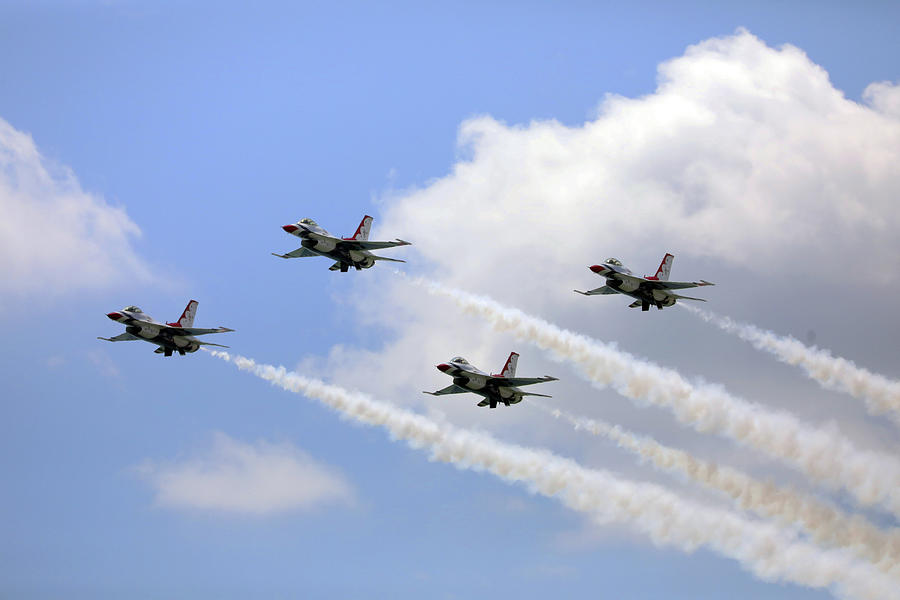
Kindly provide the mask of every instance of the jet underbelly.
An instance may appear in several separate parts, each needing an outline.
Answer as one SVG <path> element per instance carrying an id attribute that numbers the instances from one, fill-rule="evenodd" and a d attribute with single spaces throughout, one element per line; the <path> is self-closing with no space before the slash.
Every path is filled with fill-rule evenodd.
<path id="1" fill-rule="evenodd" d="M 654 301 L 661 302 L 666 300 L 670 298 L 670 294 L 664 290 L 658 289 L 654 289 L 651 293 Z"/>
<path id="2" fill-rule="evenodd" d="M 454 383 L 460 386 L 473 391 L 483 390 L 487 384 L 486 378 L 477 374 L 469 373 L 464 373 L 454 378 Z"/>
<path id="3" fill-rule="evenodd" d="M 629 279 L 623 280 L 617 280 L 614 288 L 624 293 L 628 293 L 637 291 L 640 287 L 639 282 Z"/>

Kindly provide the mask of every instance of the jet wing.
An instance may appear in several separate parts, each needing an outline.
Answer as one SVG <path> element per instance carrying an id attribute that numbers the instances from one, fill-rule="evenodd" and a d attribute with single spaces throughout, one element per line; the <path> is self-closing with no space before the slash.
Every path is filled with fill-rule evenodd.
<path id="1" fill-rule="evenodd" d="M 607 286 L 602 286 L 602 287 L 591 290 L 586 292 L 578 290 L 572 290 L 575 292 L 584 295 L 588 296 L 593 295 L 607 295 L 619 293 L 611 287 Z"/>
<path id="2" fill-rule="evenodd" d="M 213 329 L 195 328 L 187 328 L 167 327 L 163 330 L 173 335 L 180 336 L 192 336 L 209 334 L 213 333 L 230 332 L 234 331 L 233 329 L 222 327 Z"/>
<path id="3" fill-rule="evenodd" d="M 293 251 L 284 254 L 270 253 L 274 256 L 286 259 L 292 258 L 311 257 L 319 256 L 306 248 L 301 247 Z"/>
<path id="4" fill-rule="evenodd" d="M 703 280 L 696 282 L 682 282 L 662 280 L 649 280 L 644 278 L 618 272 L 616 272 L 617 277 L 623 281 L 631 281 L 636 283 L 641 287 L 645 289 L 660 289 L 664 290 L 681 289 L 714 285 L 713 283 Z"/>
<path id="5" fill-rule="evenodd" d="M 684 282 L 662 281 L 649 281 L 649 287 L 656 289 L 681 289 L 714 285 L 713 283 L 702 280 L 698 282 Z"/>
<path id="6" fill-rule="evenodd" d="M 706 299 L 691 297 L 676 294 L 672 294 L 670 295 L 674 297 L 677 299 L 687 299 L 697 301 L 701 301 L 706 302 L 707 300 Z"/>
<path id="7" fill-rule="evenodd" d="M 356 250 L 375 250 L 400 246 L 411 245 L 411 243 L 403 240 L 398 239 L 393 241 L 379 241 L 357 240 L 341 240 L 337 245 L 343 249 Z"/>
<path id="8" fill-rule="evenodd" d="M 385 257 L 381 256 L 377 256 L 373 255 L 373 258 L 377 261 L 385 261 L 394 262 L 405 263 L 406 261 L 404 260 Z"/>
<path id="9" fill-rule="evenodd" d="M 559 379 L 551 376 L 543 376 L 545 377 L 531 378 L 514 377 L 510 378 L 498 377 L 490 379 L 492 382 L 504 386 L 516 387 L 558 380 Z"/>
<path id="10" fill-rule="evenodd" d="M 111 342 L 128 341 L 141 339 L 138 337 L 126 332 L 111 338 L 100 337 L 96 338 L 99 339 Z"/>
<path id="11" fill-rule="evenodd" d="M 470 391 L 451 383 L 451 385 L 440 390 L 433 392 L 423 392 L 423 393 L 436 396 L 451 394 L 467 393 Z"/>

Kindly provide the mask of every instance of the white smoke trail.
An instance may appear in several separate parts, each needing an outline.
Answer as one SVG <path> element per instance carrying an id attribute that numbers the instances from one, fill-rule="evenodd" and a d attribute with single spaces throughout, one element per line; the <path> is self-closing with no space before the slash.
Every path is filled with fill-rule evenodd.
<path id="1" fill-rule="evenodd" d="M 423 279 L 408 279 L 414 284 L 425 287 L 430 293 L 450 298 L 464 311 L 484 318 L 497 331 L 510 333 L 575 364 L 589 380 L 597 384 L 611 386 L 624 397 L 644 400 L 671 410 L 678 420 L 702 432 L 715 432 L 752 447 L 801 471 L 814 480 L 835 489 L 844 488 L 864 506 L 881 504 L 900 517 L 900 463 L 891 455 L 858 449 L 836 431 L 826 431 L 805 425 L 789 413 L 766 408 L 731 395 L 722 387 L 704 383 L 693 384 L 672 369 L 663 368 L 606 344 L 561 328 L 516 309 L 504 306 L 491 299 L 454 289 Z"/>
<path id="2" fill-rule="evenodd" d="M 809 377 L 815 380 L 825 388 L 846 393 L 864 401 L 869 413 L 875 415 L 889 414 L 900 425 L 900 383 L 857 366 L 850 360 L 833 356 L 826 350 L 809 347 L 792 337 L 782 337 L 749 324 L 740 323 L 728 318 L 692 306 L 680 305 L 704 320 L 748 342 L 756 348 L 773 354 L 781 361 L 794 366 L 801 366 Z"/>
<path id="3" fill-rule="evenodd" d="M 736 560 L 758 577 L 768 581 L 783 580 L 810 587 L 828 588 L 840 596 L 862 600 L 885 600 L 896 592 L 896 583 L 869 565 L 859 563 L 847 553 L 823 550 L 807 543 L 791 540 L 772 524 L 752 521 L 726 510 L 691 503 L 658 486 L 621 480 L 603 472 L 586 469 L 575 462 L 544 451 L 503 443 L 486 434 L 462 430 L 386 403 L 272 366 L 257 364 L 253 360 L 213 350 L 212 354 L 284 389 L 313 398 L 359 422 L 384 427 L 397 439 L 405 440 L 414 448 L 429 449 L 433 459 L 454 464 L 460 468 L 487 471 L 508 481 L 527 483 L 533 491 L 549 497 L 556 497 L 568 507 L 588 514 L 601 523 L 617 522 L 627 524 L 649 535 L 656 543 L 675 545 L 688 553 L 704 545 Z"/>
<path id="4" fill-rule="evenodd" d="M 762 482 L 739 470 L 699 459 L 687 452 L 666 446 L 646 437 L 639 436 L 620 427 L 598 420 L 575 416 L 533 401 L 529 404 L 569 422 L 577 429 L 583 429 L 595 435 L 603 436 L 662 470 L 678 472 L 708 488 L 724 493 L 733 499 L 740 508 L 752 511 L 764 517 L 773 518 L 786 525 L 799 524 L 817 543 L 849 549 L 893 576 L 900 577 L 900 530 L 883 531 L 861 516 L 847 514 L 833 505 L 797 491 L 779 487 L 770 482 Z"/>

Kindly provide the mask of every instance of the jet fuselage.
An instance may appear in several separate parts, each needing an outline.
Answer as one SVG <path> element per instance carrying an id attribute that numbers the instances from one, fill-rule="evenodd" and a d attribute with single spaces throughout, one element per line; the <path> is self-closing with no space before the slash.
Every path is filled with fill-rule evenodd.
<path id="1" fill-rule="evenodd" d="M 318 255 L 332 259 L 342 265 L 351 266 L 358 270 L 371 268 L 376 262 L 373 254 L 365 250 L 349 250 L 338 247 L 338 239 L 326 230 L 314 223 L 306 223 L 302 220 L 296 224 L 286 225 L 282 227 L 286 232 L 301 238 L 301 246 Z"/>
<path id="2" fill-rule="evenodd" d="M 676 296 L 663 289 L 655 289 L 649 286 L 641 284 L 627 267 L 605 263 L 601 265 L 594 265 L 589 268 L 592 272 L 605 277 L 607 286 L 619 293 L 634 298 L 644 304 L 657 306 L 658 308 L 669 307 L 676 303 Z M 630 277 L 616 277 L 620 274 L 626 275 Z"/>
<path id="3" fill-rule="evenodd" d="M 497 377 L 484 372 L 469 364 L 452 360 L 448 363 L 443 363 L 436 366 L 437 369 L 453 378 L 453 383 L 458 386 L 483 397 L 492 405 L 501 403 L 507 406 L 520 402 L 524 394 L 518 387 L 498 385 Z"/>
<path id="4" fill-rule="evenodd" d="M 181 354 L 197 352 L 202 344 L 195 338 L 188 335 L 176 335 L 167 330 L 171 326 L 156 321 L 151 317 L 141 312 L 135 312 L 124 309 L 106 314 L 112 320 L 126 325 L 126 332 L 142 340 L 156 345 L 163 350 L 166 356 L 170 356 L 174 352 Z"/>

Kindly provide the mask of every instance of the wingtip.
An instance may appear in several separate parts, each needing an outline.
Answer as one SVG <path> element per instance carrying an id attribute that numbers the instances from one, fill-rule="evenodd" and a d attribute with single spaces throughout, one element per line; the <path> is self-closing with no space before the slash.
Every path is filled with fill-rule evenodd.
<path id="1" fill-rule="evenodd" d="M 573 290 L 573 292 L 583 295 L 589 295 L 586 292 L 582 291 L 575 289 L 577 290 Z"/>
<path id="2" fill-rule="evenodd" d="M 272 252 L 271 255 L 284 259 L 287 259 L 288 257 L 284 255 Z"/>
<path id="3" fill-rule="evenodd" d="M 219 328 L 221 332 L 233 332 L 236 330 L 226 327 L 221 327 Z"/>
<path id="4" fill-rule="evenodd" d="M 403 245 L 412 245 L 412 243 L 402 239 L 398 238 L 396 238 L 396 241 L 401 243 Z"/>

